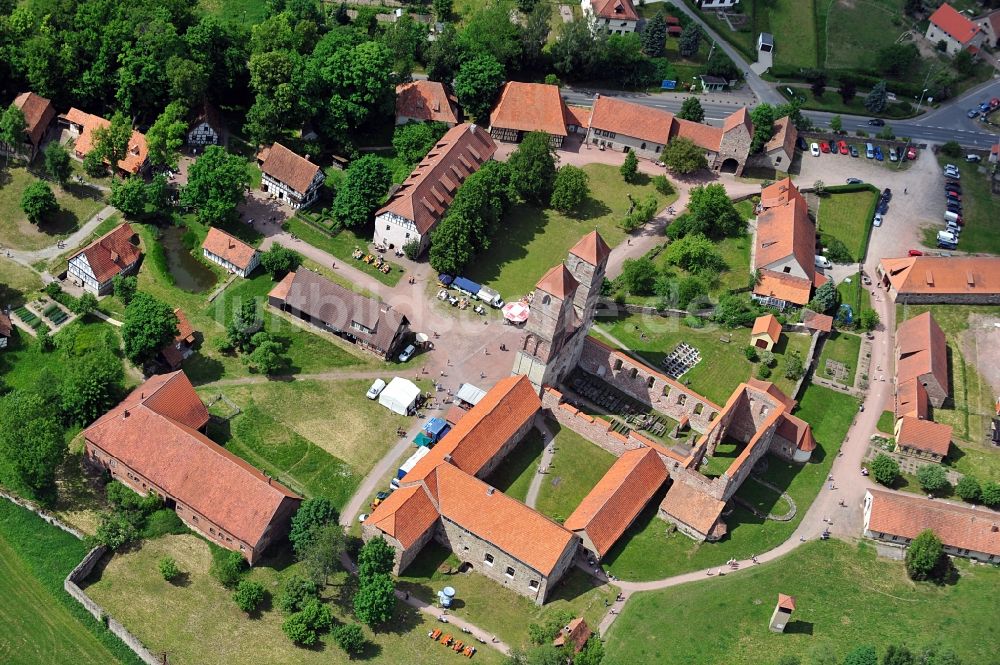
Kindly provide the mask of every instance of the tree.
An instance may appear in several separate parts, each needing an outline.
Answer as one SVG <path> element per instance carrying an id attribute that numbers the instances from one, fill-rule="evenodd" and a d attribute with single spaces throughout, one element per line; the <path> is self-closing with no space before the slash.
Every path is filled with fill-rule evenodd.
<path id="1" fill-rule="evenodd" d="M 904 7 L 905 13 L 912 16 L 916 16 L 923 12 L 924 8 L 924 0 L 906 0 Z"/>
<path id="2" fill-rule="evenodd" d="M 827 82 L 825 74 L 821 74 L 812 79 L 810 87 L 811 91 L 816 99 L 821 99 L 825 93 Z"/>
<path id="3" fill-rule="evenodd" d="M 688 205 L 688 213 L 694 220 L 694 224 L 708 237 L 718 239 L 725 237 L 735 237 L 744 233 L 746 229 L 746 223 L 729 198 L 723 185 L 718 184 L 693 187 L 690 191 L 690 199 Z"/>
<path id="4" fill-rule="evenodd" d="M 432 11 L 438 22 L 447 22 L 451 17 L 453 10 L 453 0 L 432 0 Z"/>
<path id="5" fill-rule="evenodd" d="M 60 386 L 61 408 L 66 420 L 73 424 L 84 426 L 94 421 L 121 400 L 125 392 L 125 376 L 121 361 L 110 349 L 100 348 L 89 352 L 67 364 L 64 368 L 64 378 Z"/>
<path id="6" fill-rule="evenodd" d="M 839 94 L 842 100 L 845 104 L 851 103 L 855 97 L 857 92 L 857 85 L 854 79 L 844 75 L 840 80 Z"/>
<path id="7" fill-rule="evenodd" d="M 337 627 L 333 632 L 334 641 L 350 656 L 360 654 L 365 648 L 367 641 L 365 637 L 361 626 L 357 624 L 344 624 Z"/>
<path id="8" fill-rule="evenodd" d="M 118 273 L 113 279 L 113 295 L 117 298 L 127 307 L 131 302 L 135 295 L 137 290 L 137 278 L 134 276 L 126 276 Z"/>
<path id="9" fill-rule="evenodd" d="M 832 116 L 829 122 L 829 125 L 832 131 L 839 134 L 842 130 L 843 126 L 841 115 L 837 114 Z"/>
<path id="10" fill-rule="evenodd" d="M 31 223 L 38 224 L 59 210 L 59 206 L 54 194 L 47 183 L 40 181 L 34 181 L 24 189 L 21 200 L 21 208 Z"/>
<path id="11" fill-rule="evenodd" d="M 189 168 L 187 185 L 181 190 L 180 201 L 183 206 L 195 209 L 198 222 L 215 225 L 231 220 L 250 185 L 249 168 L 247 161 L 243 158 L 229 153 L 221 146 L 208 146 L 203 153 Z"/>
<path id="12" fill-rule="evenodd" d="M 531 0 L 537 3 L 528 14 L 521 30 L 521 48 L 520 67 L 525 70 L 539 69 L 547 65 L 543 57 L 543 51 L 547 43 L 551 29 L 549 21 L 552 13 L 552 6 L 548 4 Z"/>
<path id="13" fill-rule="evenodd" d="M 695 56 L 698 52 L 702 35 L 701 29 L 696 23 L 692 22 L 682 31 L 679 40 L 679 52 L 682 57 L 689 58 Z"/>
<path id="14" fill-rule="evenodd" d="M 776 119 L 775 108 L 768 104 L 760 104 L 751 110 L 750 115 L 754 131 L 749 153 L 754 154 L 760 152 L 765 144 L 770 140 L 773 134 L 773 126 Z"/>
<path id="15" fill-rule="evenodd" d="M 494 57 L 488 54 L 480 54 L 466 61 L 460 66 L 454 81 L 454 90 L 459 102 L 469 116 L 478 119 L 485 117 L 492 106 L 495 98 L 505 80 L 505 73 L 504 66 Z"/>
<path id="16" fill-rule="evenodd" d="M 265 594 L 265 587 L 259 581 L 244 579 L 239 582 L 233 595 L 233 599 L 241 610 L 249 615 L 256 611 L 264 600 Z"/>
<path id="17" fill-rule="evenodd" d="M 458 34 L 454 25 L 447 22 L 443 31 L 437 35 L 437 39 L 431 43 L 426 52 L 426 60 L 428 79 L 445 83 L 452 83 L 461 63 L 466 56 L 464 47 L 459 43 Z"/>
<path id="18" fill-rule="evenodd" d="M 926 529 L 910 542 L 905 555 L 905 564 L 907 572 L 910 578 L 918 581 L 930 579 L 940 572 L 942 561 L 945 557 L 941 541 L 930 529 Z"/>
<path id="19" fill-rule="evenodd" d="M 318 640 L 318 634 L 330 628 L 334 619 L 329 606 L 323 604 L 316 598 L 310 598 L 304 604 L 301 610 L 288 617 L 282 625 L 283 632 L 296 643 L 306 646 L 313 646 Z"/>
<path id="20" fill-rule="evenodd" d="M 11 103 L 0 115 L 0 143 L 4 144 L 7 148 L 6 163 L 9 163 L 10 153 L 16 153 L 18 148 L 23 142 L 26 137 L 26 124 L 24 116 L 20 108 Z"/>
<path id="21" fill-rule="evenodd" d="M 301 612 L 298 612 L 286 618 L 282 625 L 282 630 L 290 640 L 297 644 L 305 646 L 313 646 L 318 640 L 318 636 L 315 630 L 311 629 L 307 624 Z"/>
<path id="22" fill-rule="evenodd" d="M 151 165 L 177 168 L 178 152 L 185 142 L 188 126 L 187 116 L 188 112 L 184 104 L 178 101 L 174 101 L 169 104 L 151 126 L 145 134 L 148 150 L 148 157 Z"/>
<path id="23" fill-rule="evenodd" d="M 126 157 L 133 130 L 129 118 L 123 112 L 115 111 L 108 126 L 96 128 L 93 132 L 93 149 L 101 159 L 111 165 L 112 179 L 116 175 L 118 164 Z"/>
<path id="24" fill-rule="evenodd" d="M 847 654 L 844 660 L 844 665 L 878 665 L 877 655 L 873 646 L 859 646 Z"/>
<path id="25" fill-rule="evenodd" d="M 809 307 L 814 310 L 821 313 L 826 313 L 831 311 L 836 308 L 839 302 L 839 295 L 832 281 L 828 281 L 816 289 L 813 298 L 809 303 Z"/>
<path id="26" fill-rule="evenodd" d="M 926 492 L 933 494 L 941 491 L 950 486 L 947 475 L 942 467 L 936 464 L 928 464 L 920 467 L 917 471 L 917 479 L 922 489 Z"/>
<path id="27" fill-rule="evenodd" d="M 147 195 L 146 184 L 141 176 L 131 176 L 112 183 L 110 203 L 117 208 L 127 217 L 138 219 L 143 217 L 146 213 Z"/>
<path id="28" fill-rule="evenodd" d="M 278 279 L 282 277 L 286 274 L 294 271 L 301 265 L 303 258 L 300 254 L 277 243 L 271 246 L 269 250 L 261 254 L 260 261 L 261 267 L 274 279 Z"/>
<path id="29" fill-rule="evenodd" d="M 390 575 L 385 573 L 378 573 L 362 580 L 358 590 L 354 597 L 354 611 L 359 620 L 372 628 L 386 623 L 392 616 L 396 601 L 394 584 Z"/>
<path id="30" fill-rule="evenodd" d="M 884 453 L 880 453 L 869 463 L 869 468 L 873 477 L 878 483 L 888 487 L 894 486 L 900 474 L 900 469 L 898 463 L 891 457 Z"/>
<path id="31" fill-rule="evenodd" d="M 326 584 L 329 575 L 340 568 L 340 558 L 345 549 L 344 532 L 337 523 L 329 523 L 316 530 L 313 538 L 297 554 L 304 566 L 311 580 L 319 584 Z"/>
<path id="32" fill-rule="evenodd" d="M 894 43 L 883 47 L 877 52 L 876 65 L 880 72 L 894 77 L 902 74 L 909 70 L 919 58 L 919 52 L 917 46 L 911 42 L 905 43 Z"/>
<path id="33" fill-rule="evenodd" d="M 970 76 L 974 71 L 976 62 L 971 52 L 965 49 L 963 49 L 954 56 L 952 63 L 955 69 L 961 76 L 966 77 Z"/>
<path id="34" fill-rule="evenodd" d="M 665 259 L 669 264 L 676 265 L 689 272 L 707 275 L 720 273 L 727 268 L 724 259 L 715 249 L 715 244 L 703 235 L 698 233 L 688 235 L 671 243 L 665 253 Z"/>
<path id="35" fill-rule="evenodd" d="M 252 350 L 251 339 L 263 328 L 263 320 L 259 317 L 256 299 L 251 298 L 244 301 L 234 310 L 233 319 L 227 328 L 227 338 L 231 347 L 241 352 Z"/>
<path id="36" fill-rule="evenodd" d="M 677 137 L 670 140 L 664 148 L 662 152 L 661 158 L 671 172 L 682 175 L 689 174 L 708 167 L 705 151 L 688 138 L 682 137 Z"/>
<path id="37" fill-rule="evenodd" d="M 551 207 L 565 213 L 577 208 L 589 195 L 588 177 L 585 171 L 575 166 L 567 165 L 557 170 L 550 202 Z"/>
<path id="38" fill-rule="evenodd" d="M 60 184 L 65 184 L 69 179 L 72 173 L 71 159 L 68 151 L 56 141 L 51 141 L 46 147 L 44 154 L 45 171 Z"/>
<path id="39" fill-rule="evenodd" d="M 383 538 L 378 537 L 370 540 L 363 546 L 358 556 L 358 573 L 360 578 L 364 579 L 378 575 L 390 573 L 394 567 L 395 551 Z"/>
<path id="40" fill-rule="evenodd" d="M 92 150 L 85 155 L 83 162 L 83 168 L 88 175 L 95 178 L 99 178 L 107 175 L 107 168 L 99 153 Z"/>
<path id="41" fill-rule="evenodd" d="M 265 332 L 257 332 L 251 340 L 252 351 L 243 357 L 244 363 L 248 365 L 252 370 L 265 375 L 274 375 L 284 366 L 284 360 L 281 354 L 284 350 L 284 346 Z"/>
<path id="42" fill-rule="evenodd" d="M 126 308 L 121 331 L 125 355 L 133 363 L 140 366 L 155 356 L 157 352 L 174 339 L 177 334 L 178 319 L 171 306 L 146 293 L 138 292 Z"/>
<path id="43" fill-rule="evenodd" d="M 67 446 L 62 429 L 52 415 L 52 406 L 41 393 L 16 390 L 0 398 L 0 480 L 17 488 L 22 488 L 29 494 L 42 499 L 49 497 L 54 490 L 56 469 L 65 457 Z"/>
<path id="44" fill-rule="evenodd" d="M 956 141 L 952 140 L 943 144 L 940 149 L 941 153 L 949 157 L 956 158 L 962 156 L 962 146 Z"/>
<path id="45" fill-rule="evenodd" d="M 699 123 L 703 121 L 705 115 L 704 110 L 697 97 L 690 96 L 684 99 L 681 109 L 677 116 L 677 118 Z"/>
<path id="46" fill-rule="evenodd" d="M 603 643 L 598 635 L 594 634 L 589 638 L 581 651 L 574 656 L 573 661 L 573 665 L 601 665 L 604 655 Z"/>
<path id="47" fill-rule="evenodd" d="M 311 580 L 297 575 L 293 575 L 286 579 L 276 603 L 281 611 L 290 614 L 301 610 L 309 599 L 318 599 L 319 593 L 319 586 Z"/>
<path id="48" fill-rule="evenodd" d="M 792 380 L 796 380 L 800 378 L 804 372 L 804 363 L 801 354 L 797 351 L 792 350 L 785 355 L 785 367 L 784 374 L 785 378 Z"/>
<path id="49" fill-rule="evenodd" d="M 415 122 L 411 121 L 406 124 L 396 127 L 393 134 L 392 144 L 398 156 L 408 163 L 418 163 L 425 155 L 440 139 L 447 132 L 448 128 L 446 124 L 441 122 Z"/>
<path id="50" fill-rule="evenodd" d="M 603 37 L 595 35 L 588 21 L 572 21 L 568 23 L 561 23 L 557 28 L 557 38 L 550 48 L 550 54 L 553 69 L 563 77 L 585 79 L 593 75 L 602 64 Z"/>
<path id="51" fill-rule="evenodd" d="M 869 332 L 876 328 L 880 321 L 879 315 L 874 309 L 867 308 L 862 310 L 862 311 L 858 318 L 858 326 L 862 331 Z"/>
<path id="52" fill-rule="evenodd" d="M 358 227 L 367 223 L 382 200 L 391 183 L 391 172 L 385 162 L 375 154 L 368 154 L 352 163 L 348 169 L 334 200 L 332 210 L 338 224 L 343 227 Z"/>
<path id="53" fill-rule="evenodd" d="M 243 574 L 247 568 L 247 563 L 240 552 L 232 551 L 228 551 L 214 557 L 210 569 L 210 573 L 226 588 L 231 589 L 236 588 L 242 578 Z"/>
<path id="54" fill-rule="evenodd" d="M 656 265 L 647 256 L 636 259 L 626 259 L 623 264 L 620 279 L 622 285 L 631 295 L 651 295 L 658 275 Z"/>
<path id="55" fill-rule="evenodd" d="M 555 162 L 548 133 L 543 132 L 529 132 L 508 160 L 512 185 L 517 193 L 525 200 L 540 206 L 550 201 L 556 175 Z"/>
<path id="56" fill-rule="evenodd" d="M 980 496 L 982 503 L 990 507 L 1000 506 L 1000 483 L 990 480 L 992 481 L 986 481 L 982 484 L 981 489 Z"/>
<path id="57" fill-rule="evenodd" d="M 167 556 L 162 558 L 158 562 L 158 570 L 164 580 L 169 582 L 175 579 L 181 574 L 175 560 L 171 557 Z"/>
<path id="58" fill-rule="evenodd" d="M 888 98 L 888 94 L 886 88 L 886 81 L 880 80 L 872 89 L 866 97 L 864 103 L 866 109 L 873 114 L 878 114 L 883 112 L 887 106 Z"/>
<path id="59" fill-rule="evenodd" d="M 664 16 L 662 12 L 657 12 L 646 24 L 642 33 L 642 43 L 643 51 L 651 57 L 657 57 L 663 54 L 666 36 L 666 24 Z"/>
<path id="60" fill-rule="evenodd" d="M 883 656 L 881 665 L 916 665 L 913 655 L 906 646 L 899 646 L 889 644 Z"/>
<path id="61" fill-rule="evenodd" d="M 98 303 L 96 296 L 89 291 L 85 293 L 71 305 L 71 310 L 78 315 L 85 315 L 90 313 L 97 309 Z"/>
<path id="62" fill-rule="evenodd" d="M 620 173 L 626 182 L 633 183 L 638 175 L 638 159 L 633 151 L 629 151 L 626 155 L 623 163 L 619 170 Z"/>
<path id="63" fill-rule="evenodd" d="M 964 475 L 955 486 L 955 493 L 964 501 L 972 503 L 978 502 L 981 497 L 981 487 L 979 481 L 972 476 Z"/>
<path id="64" fill-rule="evenodd" d="M 441 221 L 431 235 L 431 245 L 429 259 L 431 266 L 436 272 L 454 275 L 460 274 L 471 261 L 474 255 L 468 231 L 472 224 L 463 214 L 450 213 Z"/>
<path id="65" fill-rule="evenodd" d="M 105 512 L 100 515 L 99 522 L 92 540 L 98 544 L 113 550 L 118 550 L 139 538 L 139 533 L 135 525 L 124 514 L 117 512 Z"/>

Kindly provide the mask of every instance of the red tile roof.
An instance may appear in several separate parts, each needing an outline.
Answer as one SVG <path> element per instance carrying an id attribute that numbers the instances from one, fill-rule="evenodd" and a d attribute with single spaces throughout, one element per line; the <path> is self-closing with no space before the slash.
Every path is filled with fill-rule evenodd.
<path id="1" fill-rule="evenodd" d="M 442 83 L 428 80 L 418 80 L 398 85 L 396 89 L 396 116 L 427 121 L 445 122 L 453 125 L 459 122 L 449 97 Z"/>
<path id="2" fill-rule="evenodd" d="M 895 417 L 900 418 L 904 416 L 910 416 L 923 419 L 928 417 L 929 402 L 925 387 L 915 378 L 898 384 L 895 405 Z"/>
<path id="3" fill-rule="evenodd" d="M 18 95 L 13 102 L 15 106 L 21 110 L 25 120 L 27 134 L 32 144 L 37 147 L 50 124 L 56 115 L 55 109 L 49 99 L 40 96 L 32 92 L 25 92 Z"/>
<path id="4" fill-rule="evenodd" d="M 899 420 L 896 439 L 899 446 L 903 446 L 935 454 L 944 457 L 948 455 L 952 434 L 951 426 L 927 420 L 923 420 L 908 416 L 904 416 Z"/>
<path id="5" fill-rule="evenodd" d="M 260 167 L 262 172 L 285 184 L 298 193 L 305 193 L 313 181 L 320 168 L 315 164 L 278 143 L 274 143 L 269 149 L 265 149 L 257 158 L 262 161 Z"/>
<path id="6" fill-rule="evenodd" d="M 100 283 L 104 283 L 111 279 L 124 269 L 137 261 L 141 255 L 141 251 L 137 245 L 132 244 L 131 240 L 136 234 L 128 223 L 123 223 L 73 256 L 71 261 L 81 254 L 85 256 L 95 277 Z"/>
<path id="7" fill-rule="evenodd" d="M 778 435 L 795 444 L 797 449 L 807 452 L 815 450 L 817 444 L 813 436 L 810 425 L 796 416 L 785 413 L 778 422 L 778 426 L 776 431 Z"/>
<path id="8" fill-rule="evenodd" d="M 677 136 L 690 140 L 698 146 L 716 153 L 720 148 L 723 132 L 721 128 L 711 126 L 675 117 L 670 134 L 670 138 Z"/>
<path id="9" fill-rule="evenodd" d="M 231 235 L 215 227 L 211 226 L 203 243 L 202 248 L 243 270 L 247 269 L 258 250 Z"/>
<path id="10" fill-rule="evenodd" d="M 660 509 L 702 534 L 710 534 L 725 505 L 723 501 L 715 499 L 706 492 L 689 485 L 682 480 L 678 480 L 673 483 L 661 504 Z"/>
<path id="11" fill-rule="evenodd" d="M 802 312 L 802 322 L 805 327 L 809 329 L 827 333 L 832 330 L 833 316 L 821 314 L 805 308 Z"/>
<path id="12" fill-rule="evenodd" d="M 592 5 L 595 16 L 614 20 L 639 21 L 638 13 L 630 0 L 594 0 Z"/>
<path id="13" fill-rule="evenodd" d="M 897 358 L 896 374 L 898 383 L 901 384 L 931 373 L 943 389 L 948 391 L 949 381 L 947 366 L 947 345 L 943 331 L 928 311 L 904 322 L 898 326 L 895 339 Z"/>
<path id="14" fill-rule="evenodd" d="M 585 236 L 569 250 L 570 253 L 582 259 L 588 263 L 595 266 L 601 265 L 610 256 L 611 250 L 600 234 L 596 230 L 589 233 Z"/>
<path id="15" fill-rule="evenodd" d="M 499 100 L 490 115 L 491 127 L 511 129 L 528 132 L 535 131 L 543 131 L 553 136 L 567 136 L 565 106 L 557 86 L 544 84 L 510 81 L 505 84 Z"/>
<path id="16" fill-rule="evenodd" d="M 584 531 L 594 545 L 598 554 L 603 558 L 666 480 L 667 471 L 658 454 L 652 448 L 640 448 L 624 452 L 565 521 L 563 526 L 572 531 Z"/>
<path id="17" fill-rule="evenodd" d="M 795 598 L 794 597 L 779 593 L 778 596 L 778 607 L 790 611 L 794 611 L 796 608 Z"/>
<path id="18" fill-rule="evenodd" d="M 752 137 L 753 133 L 753 128 L 747 107 L 743 106 L 738 110 L 729 115 L 724 119 L 722 131 L 726 133 L 742 125 Z"/>
<path id="19" fill-rule="evenodd" d="M 797 130 L 789 116 L 785 116 L 776 121 L 773 126 L 773 134 L 771 139 L 765 144 L 764 149 L 765 153 L 781 149 L 790 157 L 794 155 L 795 145 L 798 134 Z"/>
<path id="20" fill-rule="evenodd" d="M 800 305 L 805 305 L 809 300 L 812 287 L 812 282 L 803 278 L 775 272 L 763 269 L 760 280 L 753 290 L 755 294 L 762 296 L 768 296 Z"/>
<path id="21" fill-rule="evenodd" d="M 786 204 L 793 199 L 803 199 L 802 195 L 789 176 L 766 187 L 762 188 L 760 205 L 765 209 Z"/>
<path id="22" fill-rule="evenodd" d="M 409 548 L 437 522 L 438 512 L 423 485 L 398 488 L 374 510 L 365 523 L 376 527 L 389 536 L 397 540 L 405 548 Z"/>
<path id="23" fill-rule="evenodd" d="M 575 125 L 581 128 L 590 128 L 592 109 L 588 107 L 584 107 L 567 105 L 565 121 L 567 125 Z"/>
<path id="24" fill-rule="evenodd" d="M 929 528 L 946 546 L 994 555 L 1000 555 L 1000 513 L 984 508 L 970 508 L 959 506 L 940 500 L 932 500 L 880 490 L 871 489 L 867 492 L 872 498 L 871 513 L 867 528 L 871 531 L 912 539 Z"/>
<path id="25" fill-rule="evenodd" d="M 550 294 L 561 299 L 565 299 L 576 291 L 579 284 L 562 262 L 548 271 L 536 284 L 536 289 Z"/>
<path id="26" fill-rule="evenodd" d="M 981 29 L 975 23 L 945 2 L 928 18 L 930 22 L 960 43 L 965 44 L 975 37 Z"/>
<path id="27" fill-rule="evenodd" d="M 451 128 L 420 162 L 409 176 L 376 214 L 392 213 L 414 222 L 420 234 L 426 234 L 434 228 L 452 202 L 461 184 L 496 153 L 497 145 L 487 132 L 473 124 L 466 123 Z"/>
<path id="28" fill-rule="evenodd" d="M 747 380 L 746 385 L 759 391 L 766 393 L 779 403 L 785 406 L 787 412 L 790 413 L 796 404 L 795 400 L 789 397 L 772 382 L 751 378 Z M 741 385 L 737 390 L 744 388 Z"/>
<path id="29" fill-rule="evenodd" d="M 598 95 L 594 104 L 589 127 L 663 145 L 668 144 L 675 115 L 666 111 L 625 101 L 618 98 Z"/>
<path id="30" fill-rule="evenodd" d="M 453 464 L 469 474 L 477 474 L 500 450 L 513 434 L 536 415 L 541 407 L 541 402 L 526 375 L 517 375 L 502 379 L 488 392 L 402 480 L 404 484 L 420 480 L 449 455 Z"/>
<path id="31" fill-rule="evenodd" d="M 268 297 L 283 301 L 287 300 L 290 289 L 295 278 L 295 272 L 290 272 L 269 292 Z"/>
<path id="32" fill-rule="evenodd" d="M 564 629 L 560 631 L 553 642 L 554 646 L 560 647 L 566 644 L 568 638 L 573 645 L 575 653 L 579 653 L 583 648 L 591 636 L 592 632 L 583 617 L 577 617 L 570 621 Z"/>
<path id="33" fill-rule="evenodd" d="M 136 389 L 122 402 L 85 430 L 87 440 L 164 489 L 168 493 L 244 542 L 256 545 L 266 534 L 276 513 L 287 499 L 298 500 L 296 495 L 197 431 L 209 420 L 207 411 L 182 371 L 153 377 Z"/>
<path id="34" fill-rule="evenodd" d="M 953 256 L 949 257 L 923 256 L 921 257 L 891 258 L 882 259 L 880 265 L 894 289 L 901 294 L 947 295 L 962 294 L 991 294 L 1000 292 L 1000 257 Z"/>
<path id="35" fill-rule="evenodd" d="M 94 130 L 110 126 L 110 121 L 100 117 L 79 110 L 72 107 L 69 112 L 63 117 L 74 124 L 81 125 L 82 129 L 73 150 L 81 156 L 87 156 L 95 146 Z M 145 137 L 142 133 L 133 130 L 125 157 L 118 162 L 118 168 L 132 174 L 138 173 L 147 161 L 148 149 Z"/>
<path id="36" fill-rule="evenodd" d="M 815 252 L 816 230 L 808 215 L 808 208 L 804 199 L 792 195 L 787 203 L 769 208 L 758 216 L 755 243 L 754 267 L 762 269 L 776 262 L 793 258 L 811 282 L 815 274 Z"/>
<path id="37" fill-rule="evenodd" d="M 755 319 L 751 334 L 753 336 L 760 334 L 765 334 L 773 343 L 777 344 L 779 340 L 782 329 L 781 324 L 773 314 L 766 314 Z"/>
<path id="38" fill-rule="evenodd" d="M 192 345 L 195 341 L 194 330 L 186 316 L 180 308 L 175 308 L 174 313 L 178 320 L 178 333 L 171 342 L 164 346 L 160 353 L 171 368 L 175 368 L 179 367 L 183 360 L 182 350 L 179 347 Z"/>

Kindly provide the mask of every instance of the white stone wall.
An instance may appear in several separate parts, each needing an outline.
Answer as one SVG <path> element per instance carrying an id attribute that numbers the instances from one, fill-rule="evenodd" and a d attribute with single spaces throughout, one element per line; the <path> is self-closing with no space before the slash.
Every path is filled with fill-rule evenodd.
<path id="1" fill-rule="evenodd" d="M 391 249 L 400 248 L 415 240 L 420 243 L 420 253 L 426 250 L 429 239 L 430 232 L 423 236 L 418 231 L 415 223 L 411 220 L 391 212 L 387 212 L 376 217 L 373 241 L 375 244 L 382 245 Z"/>

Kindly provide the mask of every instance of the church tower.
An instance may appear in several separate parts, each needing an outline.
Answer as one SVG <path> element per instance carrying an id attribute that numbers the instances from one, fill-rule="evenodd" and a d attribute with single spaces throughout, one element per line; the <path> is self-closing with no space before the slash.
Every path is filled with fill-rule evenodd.
<path id="1" fill-rule="evenodd" d="M 605 276 L 606 266 L 611 250 L 596 230 L 584 236 L 570 251 L 566 264 L 570 272 L 579 284 L 574 301 L 579 317 L 584 321 L 591 321 Z"/>

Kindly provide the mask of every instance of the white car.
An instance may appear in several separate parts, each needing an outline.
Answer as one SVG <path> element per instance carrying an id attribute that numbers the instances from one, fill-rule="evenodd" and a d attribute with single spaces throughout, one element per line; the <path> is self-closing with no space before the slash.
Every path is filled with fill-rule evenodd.
<path id="1" fill-rule="evenodd" d="M 815 255 L 815 266 L 819 268 L 827 269 L 831 269 L 833 266 L 832 262 L 826 257 L 821 255 Z"/>
<path id="2" fill-rule="evenodd" d="M 416 350 L 414 345 L 410 344 L 400 354 L 398 357 L 398 362 L 404 363 L 411 359 L 414 354 Z"/>
<path id="3" fill-rule="evenodd" d="M 386 382 L 381 379 L 376 379 L 375 381 L 368 390 L 366 394 L 367 398 L 372 400 L 376 399 L 386 386 Z"/>
<path id="4" fill-rule="evenodd" d="M 369 516 L 369 514 L 367 513 L 363 513 L 358 516 L 358 521 L 359 523 L 363 523 Z"/>
<path id="5" fill-rule="evenodd" d="M 817 143 L 813 142 L 810 146 L 810 150 L 811 154 L 815 157 L 819 157 L 821 153 L 820 154 L 820 149 Z"/>
<path id="6" fill-rule="evenodd" d="M 880 227 L 882 224 L 883 218 L 881 214 L 876 214 L 874 217 L 873 223 L 874 227 Z"/>
<path id="7" fill-rule="evenodd" d="M 955 170 L 952 171 L 947 169 L 944 173 L 945 176 L 956 180 L 960 180 L 961 176 L 959 171 Z"/>

